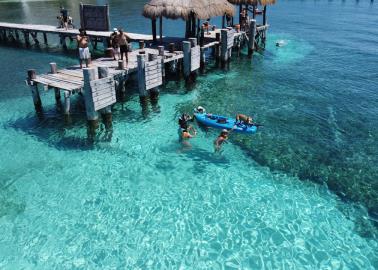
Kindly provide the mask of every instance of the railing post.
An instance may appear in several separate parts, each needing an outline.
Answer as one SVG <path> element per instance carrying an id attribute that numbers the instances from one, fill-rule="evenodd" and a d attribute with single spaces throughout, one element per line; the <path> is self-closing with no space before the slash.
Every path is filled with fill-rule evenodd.
<path id="1" fill-rule="evenodd" d="M 248 54 L 250 57 L 253 53 L 255 45 L 256 26 L 256 21 L 255 19 L 251 19 L 249 23 L 249 35 L 248 50 Z"/>
<path id="2" fill-rule="evenodd" d="M 139 95 L 141 100 L 145 99 L 147 95 L 148 94 L 146 89 L 145 72 L 145 60 L 146 55 L 144 54 L 139 54 L 137 55 L 138 71 L 138 81 Z"/>
<path id="3" fill-rule="evenodd" d="M 225 64 L 228 60 L 229 55 L 227 45 L 228 47 L 228 29 L 221 29 L 221 59 L 222 65 Z"/>

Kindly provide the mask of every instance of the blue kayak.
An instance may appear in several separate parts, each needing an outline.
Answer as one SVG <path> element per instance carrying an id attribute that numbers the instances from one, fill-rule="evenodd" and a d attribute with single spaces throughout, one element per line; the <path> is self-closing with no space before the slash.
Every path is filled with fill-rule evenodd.
<path id="1" fill-rule="evenodd" d="M 257 125 L 246 125 L 243 123 L 238 123 L 236 124 L 236 122 L 235 118 L 229 118 L 222 116 L 212 114 L 204 113 L 194 113 L 194 115 L 197 121 L 202 124 L 207 126 L 216 128 L 221 129 L 225 129 L 230 130 L 236 125 L 236 129 L 235 127 L 234 132 L 251 134 L 256 133 L 257 129 Z"/>

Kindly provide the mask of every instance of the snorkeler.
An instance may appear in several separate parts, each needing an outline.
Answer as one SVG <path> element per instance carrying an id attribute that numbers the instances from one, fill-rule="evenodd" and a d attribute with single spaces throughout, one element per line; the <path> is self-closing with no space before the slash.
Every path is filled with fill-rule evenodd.
<path id="1" fill-rule="evenodd" d="M 188 122 L 192 122 L 194 121 L 194 117 L 193 117 L 186 113 L 183 113 L 179 119 L 179 121 L 178 122 L 181 129 L 186 129 L 193 128 L 192 126 L 188 124 Z"/>
<path id="2" fill-rule="evenodd" d="M 218 152 L 221 148 L 222 144 L 226 142 L 228 139 L 229 131 L 227 129 L 223 129 L 219 136 L 217 138 L 214 142 L 215 151 Z"/>

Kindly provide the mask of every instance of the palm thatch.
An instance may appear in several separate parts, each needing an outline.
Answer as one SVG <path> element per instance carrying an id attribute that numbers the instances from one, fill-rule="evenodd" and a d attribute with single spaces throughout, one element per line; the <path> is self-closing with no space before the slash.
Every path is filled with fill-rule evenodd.
<path id="1" fill-rule="evenodd" d="M 172 19 L 176 19 L 181 18 L 187 21 L 193 14 L 196 19 L 207 19 L 212 17 L 221 16 L 225 14 L 232 16 L 234 15 L 234 7 L 230 3 L 225 0 L 152 0 L 144 6 L 143 15 L 148 18 L 155 19 L 158 17 L 164 17 Z"/>
<path id="2" fill-rule="evenodd" d="M 245 4 L 257 6 L 258 5 L 266 6 L 267 5 L 272 5 L 276 3 L 276 0 L 227 0 L 231 3 L 236 5 Z"/>

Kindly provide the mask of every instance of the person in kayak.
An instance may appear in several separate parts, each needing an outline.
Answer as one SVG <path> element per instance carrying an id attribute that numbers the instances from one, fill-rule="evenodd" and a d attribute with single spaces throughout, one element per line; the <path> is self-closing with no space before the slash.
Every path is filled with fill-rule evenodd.
<path id="1" fill-rule="evenodd" d="M 242 123 L 246 125 L 252 125 L 254 124 L 253 120 L 251 116 L 249 116 L 242 114 L 237 114 L 236 117 L 236 123 L 234 124 L 238 124 Z"/>
<path id="2" fill-rule="evenodd" d="M 223 129 L 220 134 L 214 142 L 215 151 L 218 152 L 221 148 L 222 144 L 226 142 L 228 139 L 229 131 L 227 129 Z"/>

